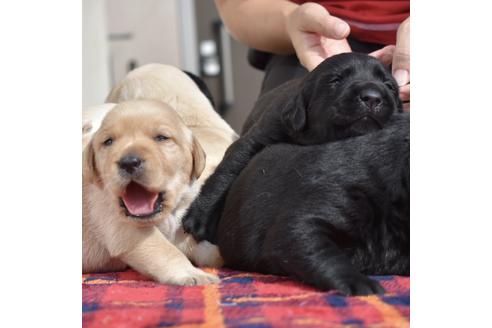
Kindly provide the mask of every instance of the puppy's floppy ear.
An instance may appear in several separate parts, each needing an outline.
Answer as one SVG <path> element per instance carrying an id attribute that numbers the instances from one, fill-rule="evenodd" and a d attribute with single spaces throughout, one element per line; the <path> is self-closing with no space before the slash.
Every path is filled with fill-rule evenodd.
<path id="1" fill-rule="evenodd" d="M 403 103 L 400 97 L 398 96 L 396 100 L 396 104 L 397 110 L 398 113 L 402 113 L 404 112 L 403 107 Z"/>
<path id="2" fill-rule="evenodd" d="M 296 95 L 298 96 L 293 97 L 281 111 L 281 121 L 284 126 L 289 134 L 295 134 L 301 132 L 305 128 L 307 121 L 307 116 L 306 107 L 303 100 L 301 95 Z"/>
<path id="3" fill-rule="evenodd" d="M 83 174 L 84 178 L 91 183 L 94 183 L 100 187 L 102 186 L 102 182 L 100 178 L 100 175 L 97 169 L 95 159 L 95 154 L 92 139 L 89 144 L 85 148 L 83 154 Z"/>
<path id="4" fill-rule="evenodd" d="M 400 94 L 398 94 L 395 99 L 397 112 L 399 113 L 403 113 L 404 112 L 403 107 L 403 103 L 399 95 Z M 390 62 L 390 65 L 384 67 L 387 69 L 387 73 L 391 80 L 392 80 L 394 85 L 398 88 L 398 85 L 396 81 L 392 75 L 391 74 L 392 70 L 392 66 Z"/>
<path id="5" fill-rule="evenodd" d="M 191 175 L 191 179 L 198 179 L 202 173 L 205 167 L 206 161 L 206 155 L 202 147 L 194 135 L 193 137 L 192 148 L 193 166 Z"/>

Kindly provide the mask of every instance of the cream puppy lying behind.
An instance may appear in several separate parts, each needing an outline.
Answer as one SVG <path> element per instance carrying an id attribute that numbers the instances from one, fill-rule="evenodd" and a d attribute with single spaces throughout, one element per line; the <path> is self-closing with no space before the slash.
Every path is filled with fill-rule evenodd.
<path id="1" fill-rule="evenodd" d="M 233 141 L 237 140 L 237 135 L 232 129 L 217 113 L 213 108 L 210 102 L 194 81 L 185 73 L 176 67 L 160 64 L 148 64 L 136 69 L 129 73 L 123 81 L 114 87 L 106 101 L 112 103 L 117 103 L 128 100 L 145 99 L 160 100 L 172 106 L 184 122 L 191 130 L 202 146 L 207 156 L 207 161 L 205 169 L 199 181 L 201 185 L 213 172 L 222 159 L 225 151 Z"/>
<path id="2" fill-rule="evenodd" d="M 82 123 L 83 121 L 82 130 L 82 144 L 84 148 L 89 142 L 92 136 L 99 128 L 103 119 L 108 112 L 116 105 L 112 103 L 107 103 L 105 104 L 88 107 L 83 109 L 82 114 Z"/>
<path id="3" fill-rule="evenodd" d="M 221 259 L 216 247 L 200 249 L 192 237 L 183 233 L 180 220 L 198 191 L 200 184 L 196 181 L 204 172 L 206 155 L 196 137 L 171 107 L 159 101 L 141 100 L 120 103 L 110 110 L 84 150 L 83 175 L 83 272 L 95 272 L 121 270 L 129 266 L 159 282 L 183 285 L 203 284 L 218 281 L 216 276 L 206 273 L 192 265 L 189 258 L 199 265 L 221 266 Z"/>

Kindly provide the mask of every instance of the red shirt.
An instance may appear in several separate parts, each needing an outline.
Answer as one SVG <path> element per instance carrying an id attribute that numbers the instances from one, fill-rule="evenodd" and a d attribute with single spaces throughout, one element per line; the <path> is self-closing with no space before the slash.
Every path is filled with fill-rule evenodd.
<path id="1" fill-rule="evenodd" d="M 332 1 L 314 1 L 325 7 L 331 15 L 343 19 L 350 25 L 351 29 L 350 35 L 354 38 L 361 41 L 387 45 L 396 43 L 396 32 L 398 27 L 410 14 L 410 0 L 402 1 L 385 0 L 371 1 L 349 0 L 334 0 Z M 293 0 L 297 3 L 314 2 L 312 1 Z"/>

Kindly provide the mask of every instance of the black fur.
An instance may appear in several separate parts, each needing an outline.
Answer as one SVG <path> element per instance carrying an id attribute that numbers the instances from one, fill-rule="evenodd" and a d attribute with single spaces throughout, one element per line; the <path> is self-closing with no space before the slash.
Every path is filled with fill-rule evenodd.
<path id="1" fill-rule="evenodd" d="M 270 146 L 254 157 L 232 185 L 226 199 L 217 232 L 217 241 L 226 266 L 236 269 L 282 275 L 289 275 L 323 290 L 336 289 L 347 295 L 364 295 L 384 292 L 383 288 L 365 275 L 409 275 L 409 114 L 397 114 L 383 130 L 353 138 L 317 146 L 302 146 L 283 144 Z"/>
<path id="2" fill-rule="evenodd" d="M 216 109 L 214 100 L 212 94 L 209 89 L 205 82 L 199 77 L 196 75 L 190 72 L 183 70 L 184 74 L 185 73 L 193 80 L 200 90 L 207 98 L 211 104 L 214 109 Z"/>
<path id="3" fill-rule="evenodd" d="M 313 71 L 302 78 L 290 81 L 270 91 L 259 98 L 243 129 L 242 136 L 230 146 L 216 171 L 205 183 L 198 198 L 194 201 L 183 221 L 184 230 L 190 233 L 199 241 L 205 239 L 214 242 L 215 232 L 227 191 L 232 183 L 252 157 L 268 145 L 284 142 L 305 145 L 313 145 L 360 135 L 381 129 L 395 111 L 402 111 L 402 105 L 398 95 L 398 86 L 388 70 L 378 60 L 363 54 L 352 53 L 336 55 L 326 60 Z M 364 100 L 363 93 L 373 89 L 381 95 L 380 104 L 370 108 Z"/>

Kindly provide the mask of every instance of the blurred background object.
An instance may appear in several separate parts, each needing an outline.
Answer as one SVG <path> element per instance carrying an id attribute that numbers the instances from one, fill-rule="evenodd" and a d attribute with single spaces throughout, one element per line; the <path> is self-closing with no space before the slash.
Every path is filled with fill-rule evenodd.
<path id="1" fill-rule="evenodd" d="M 216 102 L 216 109 L 238 133 L 259 94 L 263 73 L 253 68 L 247 62 L 248 48 L 232 39 L 221 22 L 213 0 L 83 0 L 83 107 L 101 104 L 113 85 L 119 81 L 132 69 L 148 63 L 161 63 L 173 65 L 202 77 L 210 89 Z"/>

